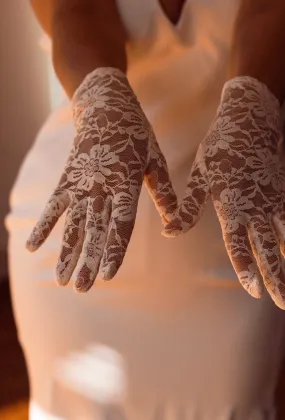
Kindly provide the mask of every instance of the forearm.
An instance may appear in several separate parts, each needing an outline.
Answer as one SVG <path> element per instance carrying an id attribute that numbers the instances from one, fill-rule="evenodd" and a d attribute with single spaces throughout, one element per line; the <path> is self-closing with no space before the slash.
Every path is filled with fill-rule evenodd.
<path id="1" fill-rule="evenodd" d="M 115 0 L 44 0 L 32 0 L 32 5 L 40 23 L 52 39 L 52 52 L 54 69 L 63 87 L 69 96 L 72 97 L 75 91 L 87 74 L 99 67 L 114 67 L 118 68 L 124 72 L 126 71 L 126 55 L 125 48 L 127 37 L 124 28 L 117 10 Z"/>
<path id="2" fill-rule="evenodd" d="M 250 76 L 255 78 L 266 84 L 279 100 L 283 102 L 285 98 L 285 0 L 242 0 L 241 5 L 235 25 L 231 53 L 230 60 L 229 77 L 244 76 Z"/>

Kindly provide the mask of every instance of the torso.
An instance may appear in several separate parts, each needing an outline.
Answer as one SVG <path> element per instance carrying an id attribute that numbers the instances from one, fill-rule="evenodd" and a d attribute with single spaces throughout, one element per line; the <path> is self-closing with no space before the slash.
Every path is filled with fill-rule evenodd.
<path id="1" fill-rule="evenodd" d="M 183 7 L 186 2 L 186 0 L 159 0 L 162 7 L 165 13 L 168 18 L 173 24 L 177 24 L 181 15 L 183 8 Z"/>

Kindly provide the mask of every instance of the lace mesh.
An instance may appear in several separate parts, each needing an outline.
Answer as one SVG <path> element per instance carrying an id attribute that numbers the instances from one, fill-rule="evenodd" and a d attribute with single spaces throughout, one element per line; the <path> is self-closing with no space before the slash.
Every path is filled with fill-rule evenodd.
<path id="1" fill-rule="evenodd" d="M 68 283 L 75 268 L 78 263 L 79 271 L 75 285 L 77 291 L 87 291 L 92 285 L 100 269 L 105 280 L 111 279 L 116 273 L 122 263 L 134 226 L 139 196 L 144 180 L 163 220 L 168 222 L 171 215 L 177 207 L 176 197 L 169 179 L 166 162 L 161 152 L 152 129 L 139 104 L 124 74 L 116 69 L 102 68 L 89 74 L 75 93 L 73 100 L 73 115 L 76 131 L 76 136 L 73 148 L 68 159 L 58 186 L 51 197 L 43 214 L 28 240 L 27 247 L 32 251 L 38 249 L 45 240 L 61 215 L 67 209 L 62 248 L 57 268 L 57 276 L 59 284 L 64 285 Z"/>
<path id="2" fill-rule="evenodd" d="M 208 133 L 200 145 L 191 171 L 185 196 L 172 221 L 166 226 L 164 234 L 172 237 L 188 230 L 196 224 L 202 215 L 207 199 L 211 196 L 221 227 L 227 251 L 237 275 L 244 288 L 253 296 L 260 297 L 263 292 L 264 284 L 277 305 L 285 310 L 285 283 L 284 264 L 279 249 L 285 255 L 284 239 L 285 217 L 284 206 L 285 174 L 281 157 L 282 123 L 280 106 L 277 100 L 265 86 L 256 80 L 249 77 L 240 77 L 227 82 L 223 91 L 221 103 L 216 116 Z"/>

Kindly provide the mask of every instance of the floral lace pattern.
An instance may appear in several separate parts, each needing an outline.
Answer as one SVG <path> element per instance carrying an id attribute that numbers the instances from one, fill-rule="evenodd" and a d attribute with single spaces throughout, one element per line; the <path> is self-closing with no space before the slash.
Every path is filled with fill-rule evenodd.
<path id="1" fill-rule="evenodd" d="M 217 115 L 206 137 L 200 145 L 191 171 L 185 195 L 171 222 L 165 226 L 164 235 L 171 237 L 187 231 L 197 223 L 201 216 L 208 197 L 211 195 L 220 224 L 227 251 L 237 275 L 243 287 L 254 297 L 261 297 L 265 285 L 273 300 L 280 308 L 285 309 L 285 283 L 284 262 L 280 252 L 285 253 L 285 211 L 284 207 L 285 173 L 281 157 L 282 133 L 282 122 L 280 106 L 277 100 L 264 84 L 249 77 L 238 77 L 226 83 Z"/>
<path id="2" fill-rule="evenodd" d="M 79 271 L 75 285 L 76 290 L 83 292 L 89 290 L 100 270 L 105 280 L 111 279 L 116 273 L 122 263 L 134 226 L 138 201 L 143 181 L 145 183 L 164 222 L 169 221 L 171 215 L 177 207 L 176 197 L 169 179 L 166 162 L 161 152 L 152 129 L 139 104 L 124 74 L 116 68 L 100 68 L 88 75 L 75 93 L 73 100 L 73 111 L 76 134 L 74 145 L 60 181 L 27 243 L 27 248 L 32 251 L 38 249 L 49 235 L 59 218 L 67 208 L 62 248 L 57 268 L 57 278 L 60 285 L 67 285 L 76 266 L 79 265 Z"/>

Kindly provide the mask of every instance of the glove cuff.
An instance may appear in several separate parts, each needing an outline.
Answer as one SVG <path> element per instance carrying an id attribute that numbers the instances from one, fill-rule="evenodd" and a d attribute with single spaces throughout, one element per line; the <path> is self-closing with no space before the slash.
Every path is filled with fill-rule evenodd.
<path id="1" fill-rule="evenodd" d="M 126 75 L 118 68 L 106 67 L 97 68 L 90 73 L 86 75 L 82 82 L 77 89 L 74 94 L 72 100 L 73 106 L 76 106 L 79 101 L 87 94 L 90 89 L 96 86 L 100 85 L 100 80 L 109 79 L 113 77 L 117 78 L 128 83 Z"/>
<path id="2" fill-rule="evenodd" d="M 126 102 L 136 99 L 132 89 L 125 74 L 117 68 L 107 67 L 102 67 L 96 69 L 87 75 L 75 92 L 72 99 L 73 118 L 76 126 L 79 124 L 82 116 L 90 107 L 94 106 L 97 108 L 103 108 L 108 107 L 108 101 L 110 107 L 114 107 L 116 97 L 119 92 L 120 100 L 122 95 L 123 95 Z M 114 94 L 110 95 L 111 90 Z"/>
<path id="3" fill-rule="evenodd" d="M 233 108 L 235 107 L 239 108 L 241 113 L 243 107 L 245 111 L 251 112 L 253 118 L 264 119 L 267 125 L 277 131 L 281 130 L 282 126 L 282 116 L 280 102 L 265 84 L 254 78 L 249 76 L 239 76 L 226 82 L 223 89 L 221 97 L 221 103 L 220 107 L 222 108 L 229 105 Z"/>

